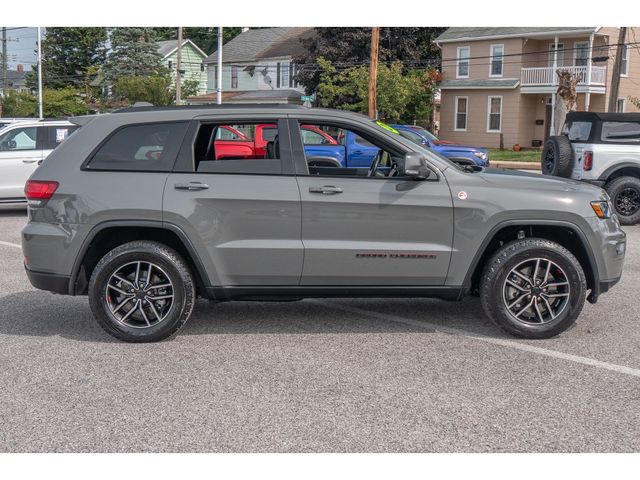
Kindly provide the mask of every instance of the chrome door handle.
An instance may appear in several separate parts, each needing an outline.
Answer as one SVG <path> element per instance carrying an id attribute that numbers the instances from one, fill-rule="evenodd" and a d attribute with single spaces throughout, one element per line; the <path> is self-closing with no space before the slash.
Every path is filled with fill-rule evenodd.
<path id="1" fill-rule="evenodd" d="M 309 190 L 310 193 L 319 193 L 325 195 L 329 195 L 342 193 L 343 192 L 342 188 L 333 186 L 322 186 L 320 187 L 310 187 Z"/>
<path id="2" fill-rule="evenodd" d="M 34 163 L 39 161 L 39 159 L 23 159 L 22 162 L 25 163 Z"/>
<path id="3" fill-rule="evenodd" d="M 209 189 L 209 185 L 203 183 L 197 182 L 192 182 L 188 183 L 179 183 L 174 185 L 175 190 L 193 191 L 197 191 Z"/>

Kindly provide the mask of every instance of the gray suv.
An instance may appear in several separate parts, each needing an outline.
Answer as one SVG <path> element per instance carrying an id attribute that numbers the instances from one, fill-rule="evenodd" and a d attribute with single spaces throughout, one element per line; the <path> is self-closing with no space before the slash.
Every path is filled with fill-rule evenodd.
<path id="1" fill-rule="evenodd" d="M 626 240 L 604 190 L 592 185 L 537 175 L 458 165 L 398 135 L 393 128 L 355 113 L 287 106 L 230 106 L 167 107 L 134 107 L 110 114 L 72 118 L 81 128 L 50 155 L 25 185 L 30 220 L 21 232 L 27 274 L 33 286 L 65 295 L 88 295 L 92 311 L 102 327 L 113 336 L 131 342 L 157 341 L 175 334 L 189 318 L 197 296 L 213 300 L 293 300 L 308 297 L 358 297 L 362 296 L 433 297 L 457 301 L 469 293 L 479 295 L 486 314 L 506 331 L 523 338 L 549 338 L 569 328 L 579 315 L 586 298 L 593 303 L 621 278 Z M 373 151 L 364 168 L 324 166 L 314 161 L 344 146 L 341 140 L 349 133 L 356 134 L 363 149 L 350 152 L 356 165 Z M 301 135 L 301 127 L 325 138 L 321 145 Z M 264 143 L 254 135 L 264 129 L 271 131 Z"/>

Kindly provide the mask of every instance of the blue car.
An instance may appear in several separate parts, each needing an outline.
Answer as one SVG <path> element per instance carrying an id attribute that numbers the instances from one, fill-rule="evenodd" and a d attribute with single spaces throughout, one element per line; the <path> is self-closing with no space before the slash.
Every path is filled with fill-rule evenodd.
<path id="1" fill-rule="evenodd" d="M 392 127 L 399 131 L 401 135 L 417 144 L 428 148 L 439 153 L 457 163 L 470 165 L 474 164 L 480 166 L 485 167 L 489 166 L 489 157 L 487 149 L 458 145 L 450 142 L 440 141 L 431 133 L 425 129 L 419 126 L 393 124 Z"/>

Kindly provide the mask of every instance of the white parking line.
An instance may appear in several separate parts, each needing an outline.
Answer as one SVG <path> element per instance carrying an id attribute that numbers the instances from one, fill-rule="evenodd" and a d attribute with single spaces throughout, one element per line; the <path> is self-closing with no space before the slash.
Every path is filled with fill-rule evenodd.
<path id="1" fill-rule="evenodd" d="M 17 248 L 21 248 L 21 245 L 13 243 L 2 241 L 0 241 L 0 245 L 3 245 L 12 247 Z"/>
<path id="2" fill-rule="evenodd" d="M 332 308 L 348 312 L 379 319 L 437 331 L 449 334 L 462 336 L 483 342 L 498 345 L 544 356 L 560 359 L 628 375 L 640 378 L 640 369 L 637 369 L 601 361 L 594 359 L 534 346 L 510 340 L 495 338 L 480 334 L 460 329 L 443 326 L 393 315 L 380 313 L 355 307 L 348 306 L 327 301 L 311 300 L 313 302 Z"/>

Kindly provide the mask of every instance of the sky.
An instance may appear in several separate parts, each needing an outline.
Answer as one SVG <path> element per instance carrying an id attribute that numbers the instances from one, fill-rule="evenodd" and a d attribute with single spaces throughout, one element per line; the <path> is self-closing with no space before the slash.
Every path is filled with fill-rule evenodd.
<path id="1" fill-rule="evenodd" d="M 17 64 L 23 64 L 25 71 L 30 70 L 32 65 L 36 64 L 37 58 L 36 52 L 37 46 L 36 42 L 37 36 L 37 29 L 34 27 L 25 27 L 21 28 L 13 27 L 7 27 L 7 44 L 8 68 L 15 71 Z"/>

